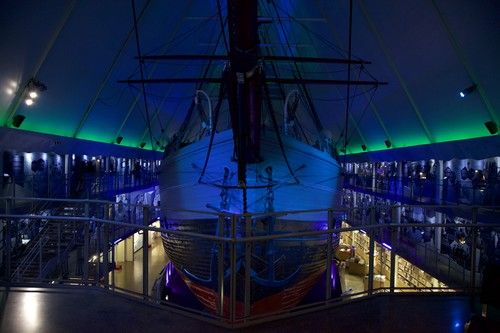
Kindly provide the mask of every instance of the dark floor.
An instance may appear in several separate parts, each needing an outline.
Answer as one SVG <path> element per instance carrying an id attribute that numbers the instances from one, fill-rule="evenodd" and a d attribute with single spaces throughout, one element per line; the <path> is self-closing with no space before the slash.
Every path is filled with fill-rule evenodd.
<path id="1" fill-rule="evenodd" d="M 97 290 L 24 288 L 1 292 L 1 312 L 0 333 L 13 332 L 69 332 L 73 333 L 82 332 L 200 332 L 207 333 L 224 331 L 223 329 L 154 307 Z M 468 297 L 452 296 L 443 296 L 397 295 L 395 296 L 381 296 L 293 318 L 268 323 L 237 331 L 252 332 L 347 332 L 351 333 L 362 332 L 463 332 L 463 325 L 471 317 L 470 303 Z"/>

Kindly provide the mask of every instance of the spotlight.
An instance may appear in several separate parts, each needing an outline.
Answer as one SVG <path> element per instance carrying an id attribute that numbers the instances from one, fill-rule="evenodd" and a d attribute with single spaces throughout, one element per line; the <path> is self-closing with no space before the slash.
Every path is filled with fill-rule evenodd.
<path id="1" fill-rule="evenodd" d="M 146 144 L 145 142 L 141 142 L 139 146 L 141 147 L 139 148 L 144 148 Z"/>
<path id="2" fill-rule="evenodd" d="M 27 96 L 29 97 L 25 99 L 25 101 L 26 105 L 31 106 L 34 102 L 33 100 L 38 97 L 39 97 L 40 92 L 47 90 L 47 89 L 46 85 L 39 81 L 34 78 L 31 78 L 26 85 L 25 89 L 28 91 Z"/>
<path id="3" fill-rule="evenodd" d="M 461 98 L 463 98 L 468 95 L 475 91 L 478 85 L 474 84 L 461 91 L 460 92 L 459 94 Z"/>
<path id="4" fill-rule="evenodd" d="M 488 121 L 484 123 L 485 126 L 488 130 L 491 135 L 496 134 L 498 131 L 498 127 L 496 123 L 497 122 L 492 121 Z"/>
<path id="5" fill-rule="evenodd" d="M 19 128 L 22 123 L 25 119 L 25 116 L 21 115 L 15 115 L 12 120 L 12 124 L 15 128 Z"/>
<path id="6" fill-rule="evenodd" d="M 384 142 L 387 148 L 391 148 L 392 144 L 390 140 L 385 140 Z"/>
<path id="7" fill-rule="evenodd" d="M 362 150 L 365 151 L 366 151 L 367 147 L 364 143 L 363 145 L 361 145 Z"/>
<path id="8" fill-rule="evenodd" d="M 119 144 L 122 142 L 123 138 L 122 136 L 118 136 L 116 139 L 116 143 Z"/>

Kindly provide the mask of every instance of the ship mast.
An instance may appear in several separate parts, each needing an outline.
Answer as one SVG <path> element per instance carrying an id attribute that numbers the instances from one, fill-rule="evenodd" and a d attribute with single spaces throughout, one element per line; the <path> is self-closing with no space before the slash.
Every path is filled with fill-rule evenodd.
<path id="1" fill-rule="evenodd" d="M 238 168 L 238 185 L 243 189 L 243 211 L 247 213 L 246 188 L 247 184 L 246 177 L 246 169 L 248 164 L 258 162 L 260 158 L 260 133 L 263 77 L 262 68 L 258 63 L 259 53 L 259 43 L 257 13 L 257 0 L 227 0 L 227 8 L 229 39 L 229 59 L 230 63 L 228 76 L 227 88 L 235 148 L 235 156 Z"/>

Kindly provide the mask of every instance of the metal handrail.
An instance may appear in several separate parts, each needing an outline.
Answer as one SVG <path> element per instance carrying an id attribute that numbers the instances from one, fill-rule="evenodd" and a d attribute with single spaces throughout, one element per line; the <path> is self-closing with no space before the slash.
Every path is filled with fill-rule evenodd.
<path id="1" fill-rule="evenodd" d="M 41 249 L 47 244 L 48 238 L 42 236 L 23 259 L 12 274 L 11 278 L 16 278 L 19 282 L 20 277 L 24 275 L 28 268 L 33 262 L 37 258 L 39 258 Z"/>
<path id="2" fill-rule="evenodd" d="M 188 232 L 148 226 L 144 225 L 144 220 L 140 224 L 121 222 L 107 218 L 99 218 L 87 216 L 42 216 L 7 214 L 1 214 L 0 219 L 10 219 L 17 220 L 25 218 L 34 219 L 45 219 L 58 222 L 67 221 L 74 221 L 82 225 L 89 224 L 93 222 L 124 227 L 128 227 L 135 230 L 154 231 L 161 232 L 167 235 L 180 235 L 193 237 L 210 240 L 216 242 L 232 244 L 243 243 L 252 243 L 292 237 L 302 237 L 320 235 L 327 235 L 338 234 L 344 232 L 358 230 L 365 230 L 368 234 L 381 230 L 390 230 L 396 228 L 425 227 L 434 228 L 476 228 L 491 227 L 496 228 L 500 227 L 500 223 L 478 223 L 457 225 L 453 224 L 409 223 L 399 223 L 375 224 L 374 214 L 370 215 L 370 224 L 355 225 L 348 227 L 335 228 L 330 227 L 324 230 L 295 232 L 291 232 L 280 234 L 254 236 L 242 235 L 242 237 L 236 237 L 234 233 L 231 237 L 223 237 L 216 235 L 206 234 L 195 232 Z M 471 264 L 471 272 L 465 271 L 465 267 L 461 270 L 464 277 L 463 282 L 459 282 L 456 287 L 443 288 L 417 287 L 413 288 L 399 287 L 394 286 L 389 289 L 385 288 L 375 288 L 369 284 L 368 290 L 354 295 L 347 295 L 334 299 L 330 298 L 322 302 L 292 308 L 295 313 L 302 311 L 307 311 L 321 307 L 329 306 L 339 300 L 353 299 L 355 297 L 365 296 L 380 292 L 389 291 L 389 292 L 410 290 L 415 291 L 454 291 L 458 290 L 472 292 L 475 285 L 472 276 L 475 271 L 474 265 Z M 230 216 L 233 224 L 243 222 L 237 217 L 256 217 L 256 215 L 248 214 L 211 214 L 223 219 Z M 246 323 L 263 320 L 264 317 L 258 316 L 250 315 L 240 319 Z M 227 318 L 223 315 L 209 315 L 205 314 L 205 316 L 209 316 L 222 323 L 227 323 Z M 44 274 L 54 262 L 47 262 L 41 271 L 39 276 L 40 280 L 44 279 Z M 328 217 L 330 223 L 332 218 L 332 212 L 338 212 L 333 208 L 323 210 Z M 102 200 L 75 200 L 78 202 L 87 204 L 96 201 L 100 204 Z M 109 285 L 106 283 L 101 285 L 105 288 L 120 289 L 114 285 L 114 281 Z M 146 287 L 143 293 L 143 298 L 149 301 L 158 302 L 148 297 Z M 359 208 L 347 208 L 343 207 L 341 212 L 352 212 Z M 82 278 L 80 284 L 85 285 L 89 284 L 88 278 Z M 392 254 L 400 255 L 398 247 L 395 246 Z M 471 210 L 477 210 L 483 207 L 477 207 L 465 206 Z M 373 258 L 375 250 L 372 248 L 368 255 Z M 92 285 L 101 286 L 100 280 L 94 281 Z M 370 273 L 372 280 L 375 273 L 372 268 Z M 286 212 L 288 216 L 293 215 L 294 211 Z M 149 205 L 139 205 L 142 207 L 152 208 Z M 370 235 L 374 241 L 376 240 L 376 235 Z M 296 211 L 295 214 L 302 214 L 304 211 Z M 107 204 L 117 204 L 107 201 L 103 201 Z M 287 312 L 282 312 L 278 315 L 287 315 Z M 229 294 L 230 298 L 234 296 L 231 291 Z M 476 249 L 472 248 L 472 253 L 475 253 Z M 421 207 L 424 205 L 413 205 L 417 207 Z M 409 205 L 400 205 L 395 207 L 407 206 Z M 447 205 L 440 205 L 440 207 L 447 207 Z M 314 210 L 315 213 L 322 210 Z M 445 279 L 438 278 L 445 282 Z M 429 274 L 434 274 L 430 270 Z M 143 278 L 148 279 L 147 275 Z M 492 207 L 486 207 L 488 210 Z M 373 261 L 370 265 L 373 267 Z M 101 251 L 102 247 L 97 250 Z M 76 235 L 72 238 L 75 239 Z"/>

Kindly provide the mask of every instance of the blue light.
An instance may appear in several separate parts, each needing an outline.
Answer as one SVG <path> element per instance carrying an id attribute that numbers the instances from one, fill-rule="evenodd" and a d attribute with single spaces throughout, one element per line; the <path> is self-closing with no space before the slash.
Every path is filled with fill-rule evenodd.
<path id="1" fill-rule="evenodd" d="M 455 329 L 456 328 L 460 327 L 460 323 L 458 322 L 457 321 L 454 325 Z"/>
<path id="2" fill-rule="evenodd" d="M 465 96 L 464 92 L 461 92 L 459 93 L 461 98 L 464 98 Z"/>

